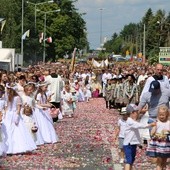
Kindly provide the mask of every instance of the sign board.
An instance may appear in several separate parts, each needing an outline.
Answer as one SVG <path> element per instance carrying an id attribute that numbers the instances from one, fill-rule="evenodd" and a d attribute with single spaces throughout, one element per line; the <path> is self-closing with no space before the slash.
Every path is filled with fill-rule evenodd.
<path id="1" fill-rule="evenodd" d="M 160 63 L 164 65 L 170 65 L 170 47 L 160 47 L 159 58 L 159 63 Z"/>

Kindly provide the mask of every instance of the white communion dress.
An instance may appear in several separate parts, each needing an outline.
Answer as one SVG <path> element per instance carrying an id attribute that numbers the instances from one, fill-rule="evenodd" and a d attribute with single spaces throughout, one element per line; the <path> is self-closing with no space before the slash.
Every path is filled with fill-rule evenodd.
<path id="1" fill-rule="evenodd" d="M 13 101 L 7 104 L 7 109 L 6 113 L 4 117 L 3 124 L 5 125 L 7 132 L 7 146 L 8 144 L 7 154 L 11 154 L 24 153 L 32 151 L 36 149 L 37 148 L 35 143 L 31 135 L 25 125 L 21 116 L 17 114 L 17 106 L 20 105 L 21 105 L 21 99 L 19 96 L 15 96 L 13 99 Z"/>

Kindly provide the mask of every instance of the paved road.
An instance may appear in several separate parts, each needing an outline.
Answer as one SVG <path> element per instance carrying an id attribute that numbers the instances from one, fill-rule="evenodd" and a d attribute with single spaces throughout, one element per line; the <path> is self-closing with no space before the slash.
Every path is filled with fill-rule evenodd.
<path id="1" fill-rule="evenodd" d="M 56 131 L 60 138 L 60 143 L 53 144 L 47 144 L 41 147 L 32 154 L 7 156 L 7 157 L 1 159 L 1 163 L 2 167 L 0 169 L 9 170 L 123 170 L 123 164 L 119 164 L 118 149 L 117 150 L 118 145 L 117 141 L 114 141 L 114 132 L 116 127 L 116 123 L 118 118 L 118 112 L 113 109 L 109 110 L 105 108 L 104 100 L 101 98 L 97 99 L 93 99 L 88 103 L 78 103 L 77 109 L 75 114 L 75 118 L 66 118 L 59 122 L 55 125 Z M 152 170 L 155 166 L 150 164 L 147 157 L 145 155 L 145 147 L 142 149 L 138 149 L 137 158 L 135 162 L 135 170 Z"/>

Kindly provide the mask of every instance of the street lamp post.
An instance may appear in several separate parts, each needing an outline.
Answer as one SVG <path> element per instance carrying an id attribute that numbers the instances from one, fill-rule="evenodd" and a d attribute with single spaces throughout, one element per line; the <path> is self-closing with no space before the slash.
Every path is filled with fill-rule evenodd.
<path id="1" fill-rule="evenodd" d="M 37 7 L 38 5 L 42 5 L 47 3 L 51 3 L 55 2 L 52 0 L 50 1 L 37 3 L 33 3 L 28 1 L 25 2 L 27 3 L 34 6 L 34 11 L 35 9 L 34 14 L 34 18 L 35 30 L 35 34 L 36 32 L 36 19 Z"/>
<path id="2" fill-rule="evenodd" d="M 163 29 L 163 26 L 169 26 L 170 24 L 170 23 L 168 23 L 164 20 L 166 19 L 161 19 L 161 21 L 157 21 L 157 24 L 161 25 L 160 26 L 160 32 L 159 36 L 158 47 L 162 46 L 161 45 L 161 41 L 163 40 L 162 35 L 162 33 L 165 33 L 163 31 L 166 31 L 164 30 Z M 168 47 L 169 37 L 169 29 L 167 32 L 167 40 L 166 43 L 167 41 L 167 45 Z"/>
<path id="3" fill-rule="evenodd" d="M 44 13 L 44 38 L 43 47 L 44 45 L 43 54 L 43 61 L 45 64 L 46 52 L 46 15 L 49 13 L 59 12 L 60 10 L 59 8 L 58 10 L 46 11 L 47 12 L 38 10 L 39 11 L 43 13 Z"/>
<path id="4" fill-rule="evenodd" d="M 23 37 L 22 39 L 23 34 L 23 30 L 24 16 L 24 0 L 22 0 L 22 13 L 21 26 L 21 55 L 23 59 Z"/>
<path id="5" fill-rule="evenodd" d="M 37 11 L 37 6 L 42 5 L 48 3 L 52 3 L 55 1 L 51 0 L 49 1 L 37 3 L 33 3 L 29 1 L 26 1 L 26 3 L 34 6 L 34 22 L 35 36 L 36 34 L 37 30 L 36 32 L 37 28 L 36 30 L 36 25 Z M 36 50 L 35 51 L 35 61 L 37 61 Z"/>
<path id="6" fill-rule="evenodd" d="M 102 16 L 103 8 L 98 9 L 100 10 L 100 46 L 102 49 Z"/>

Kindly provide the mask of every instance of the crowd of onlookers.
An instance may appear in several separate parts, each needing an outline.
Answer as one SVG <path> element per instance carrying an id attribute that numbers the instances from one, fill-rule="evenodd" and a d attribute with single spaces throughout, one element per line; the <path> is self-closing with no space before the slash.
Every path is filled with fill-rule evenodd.
<path id="1" fill-rule="evenodd" d="M 156 135 L 166 129 L 167 135 L 170 131 L 170 123 L 163 128 L 161 123 L 155 123 L 155 121 L 162 122 L 168 122 L 169 116 L 168 108 L 169 110 L 170 84 L 170 67 L 159 64 L 152 66 L 145 64 L 134 63 L 124 64 L 116 64 L 106 68 L 94 68 L 89 63 L 79 64 L 75 64 L 72 72 L 70 72 L 70 67 L 69 63 L 63 62 L 49 63 L 30 66 L 22 72 L 19 68 L 16 72 L 8 72 L 4 70 L 0 70 L 0 110 L 1 118 L 0 154 L 12 154 L 23 153 L 34 150 L 40 145 L 47 143 L 56 143 L 58 140 L 58 136 L 55 131 L 54 127 L 54 123 L 61 120 L 65 117 L 73 117 L 77 102 L 90 102 L 91 98 L 103 97 L 105 100 L 106 108 L 110 109 L 114 108 L 119 110 L 123 117 L 119 122 L 119 140 L 121 151 L 121 163 L 124 163 L 124 152 L 126 157 L 126 170 L 131 169 L 135 159 L 136 147 L 140 142 L 140 136 L 138 136 L 138 129 L 153 126 L 153 131 L 150 131 L 155 138 L 153 142 L 157 141 Z M 158 152 L 150 145 L 150 150 L 148 150 L 148 155 L 159 158 L 157 164 L 157 170 L 165 169 L 165 164 L 170 154 L 170 141 L 160 143 L 166 148 L 166 154 L 160 155 L 160 151 L 156 156 L 154 152 Z M 149 125 L 143 125 L 137 121 L 138 117 L 148 112 L 148 121 Z M 162 121 L 160 116 L 163 111 L 167 120 Z M 160 126 L 159 131 L 155 128 Z M 124 106 L 126 108 L 123 112 Z"/>

